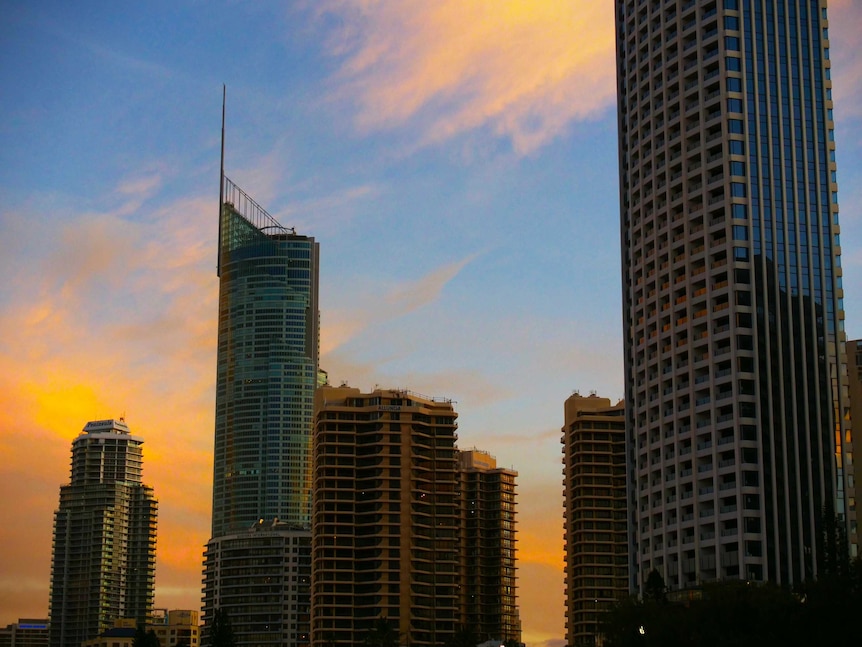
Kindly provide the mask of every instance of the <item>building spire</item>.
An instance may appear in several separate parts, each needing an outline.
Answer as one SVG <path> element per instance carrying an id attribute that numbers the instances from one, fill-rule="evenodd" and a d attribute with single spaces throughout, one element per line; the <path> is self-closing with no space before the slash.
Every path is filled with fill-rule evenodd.
<path id="1" fill-rule="evenodd" d="M 225 147 L 225 117 L 226 95 L 226 84 L 223 84 L 223 100 L 222 111 L 221 134 L 220 176 L 219 203 L 218 207 L 219 211 L 218 222 L 219 222 L 217 262 L 217 275 L 220 275 L 222 238 L 222 211 L 224 200 L 224 169 Z"/>

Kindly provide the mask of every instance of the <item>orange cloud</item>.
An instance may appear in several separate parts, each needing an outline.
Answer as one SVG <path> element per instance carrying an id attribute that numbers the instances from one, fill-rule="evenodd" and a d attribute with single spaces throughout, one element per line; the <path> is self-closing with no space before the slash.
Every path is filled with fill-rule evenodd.
<path id="1" fill-rule="evenodd" d="M 347 26 L 330 45 L 332 53 L 344 59 L 339 79 L 341 91 L 357 104 L 356 125 L 365 132 L 397 128 L 414 131 L 419 145 L 439 142 L 458 134 L 480 128 L 489 128 L 496 134 L 510 139 L 517 153 L 530 153 L 564 132 L 572 121 L 593 118 L 615 104 L 613 5 L 608 2 L 565 2 L 558 0 L 415 0 L 402 2 L 331 0 L 325 8 L 342 16 Z"/>
<path id="2" fill-rule="evenodd" d="M 0 254 L 8 280 L 0 289 L 0 491 L 0 515 L 16 521 L 0 529 L 0 606 L 7 611 L 7 622 L 23 616 L 40 617 L 47 613 L 52 524 L 60 486 L 68 481 L 71 442 L 88 420 L 125 415 L 133 433 L 144 437 L 144 482 L 153 486 L 160 502 L 156 605 L 199 607 L 202 547 L 209 533 L 213 398 L 217 280 L 215 273 L 215 200 L 188 197 L 160 207 L 147 202 L 160 181 L 153 175 L 127 180 L 99 202 L 111 206 L 103 212 L 73 213 L 65 205 L 55 212 L 52 205 L 33 205 L 0 214 Z M 147 208 L 147 219 L 138 218 L 140 208 Z"/>

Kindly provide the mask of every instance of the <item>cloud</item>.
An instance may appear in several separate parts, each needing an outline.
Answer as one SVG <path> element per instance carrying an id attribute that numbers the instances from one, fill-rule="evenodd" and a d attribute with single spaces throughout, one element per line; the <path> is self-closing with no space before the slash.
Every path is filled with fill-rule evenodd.
<path id="1" fill-rule="evenodd" d="M 856 120 L 862 118 L 862 53 L 857 45 L 858 35 L 862 29 L 862 7 L 854 0 L 833 0 L 829 5 L 830 52 L 833 66 L 834 94 L 836 109 L 839 119 L 844 117 Z"/>
<path id="2" fill-rule="evenodd" d="M 215 203 L 210 199 L 188 196 L 158 201 L 152 196 L 162 187 L 159 175 L 145 174 L 122 181 L 114 190 L 92 200 L 102 211 L 74 212 L 74 200 L 55 211 L 52 198 L 12 207 L 0 213 L 0 236 L 3 268 L 9 278 L 0 288 L 0 454 L 0 515 L 16 521 L 0 531 L 0 569 L 7 577 L 0 581 L 0 602 L 22 591 L 16 584 L 26 578 L 42 583 L 42 591 L 24 591 L 14 606 L 20 613 L 42 615 L 46 610 L 50 567 L 52 511 L 56 509 L 59 486 L 68 481 L 71 442 L 88 420 L 125 415 L 133 433 L 144 437 L 144 482 L 153 486 L 160 502 L 157 601 L 161 600 L 161 591 L 196 590 L 199 597 L 201 553 L 208 531 L 211 495 L 213 388 L 218 280 L 215 275 Z"/>
<path id="3" fill-rule="evenodd" d="M 464 267 L 477 257 L 475 253 L 464 258 L 441 266 L 415 280 L 409 280 L 390 286 L 361 286 L 362 279 L 355 277 L 350 287 L 350 293 L 362 295 L 362 301 L 335 300 L 342 306 L 328 309 L 322 322 L 323 330 L 321 334 L 321 356 L 326 356 L 372 327 L 406 315 L 419 309 L 438 299 L 444 287 L 457 276 Z M 381 294 L 381 290 L 383 295 L 372 300 L 367 299 L 369 294 L 374 295 Z"/>
<path id="4" fill-rule="evenodd" d="M 497 136 L 508 138 L 517 152 L 526 155 L 566 132 L 571 122 L 595 118 L 615 103 L 613 5 L 606 2 L 562 2 L 558 0 L 406 0 L 402 2 L 331 0 L 323 6 L 342 19 L 345 26 L 329 44 L 330 53 L 343 61 L 336 81 L 339 94 L 355 103 L 355 125 L 364 133 L 395 129 L 410 132 L 419 145 L 435 144 L 462 133 L 486 127 Z"/>

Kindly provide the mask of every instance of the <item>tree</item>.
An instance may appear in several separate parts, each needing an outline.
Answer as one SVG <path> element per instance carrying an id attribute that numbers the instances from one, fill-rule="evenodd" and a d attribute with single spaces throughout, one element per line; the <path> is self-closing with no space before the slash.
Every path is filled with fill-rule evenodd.
<path id="1" fill-rule="evenodd" d="M 138 625 L 133 641 L 133 647 L 161 647 L 158 638 L 153 630 L 146 631 L 144 625 Z"/>
<path id="2" fill-rule="evenodd" d="M 202 642 L 209 647 L 236 647 L 236 641 L 227 610 L 215 609 L 212 621 L 206 632 L 206 640 Z"/>
<path id="3" fill-rule="evenodd" d="M 373 627 L 366 634 L 364 643 L 369 647 L 398 647 L 398 632 L 391 622 L 385 616 L 381 616 L 375 622 Z"/>
<path id="4" fill-rule="evenodd" d="M 479 642 L 478 636 L 473 628 L 467 625 L 459 625 L 455 632 L 447 642 L 447 647 L 475 647 Z M 505 644 L 509 644 L 507 641 Z"/>
<path id="5" fill-rule="evenodd" d="M 667 603 L 667 588 L 664 580 L 660 573 L 654 568 L 648 575 L 644 588 L 644 599 L 653 601 L 662 604 Z"/>

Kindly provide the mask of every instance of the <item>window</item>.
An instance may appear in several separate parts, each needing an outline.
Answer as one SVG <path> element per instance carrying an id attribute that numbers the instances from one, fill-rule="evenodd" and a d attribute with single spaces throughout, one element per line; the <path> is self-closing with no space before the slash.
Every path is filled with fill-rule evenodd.
<path id="1" fill-rule="evenodd" d="M 743 103 L 741 99 L 731 98 L 727 100 L 728 111 L 734 113 L 743 113 Z"/>
<path id="2" fill-rule="evenodd" d="M 725 37 L 725 46 L 726 50 L 731 51 L 739 51 L 740 47 L 740 39 L 737 37 L 733 37 L 727 36 L 729 37 Z"/>
<path id="3" fill-rule="evenodd" d="M 747 219 L 746 209 L 745 205 L 739 204 L 732 204 L 732 218 L 737 219 Z"/>
<path id="4" fill-rule="evenodd" d="M 728 91 L 737 92 L 742 92 L 742 86 L 741 79 L 736 77 L 729 77 L 727 80 L 727 87 Z"/>
<path id="5" fill-rule="evenodd" d="M 734 71 L 738 72 L 741 71 L 741 58 L 728 56 L 726 59 L 726 69 L 729 71 Z"/>

